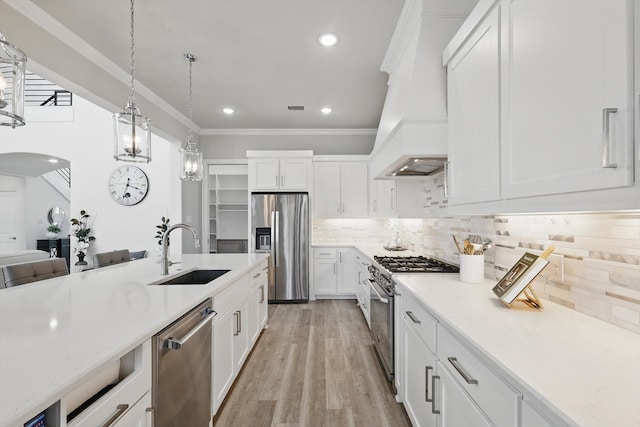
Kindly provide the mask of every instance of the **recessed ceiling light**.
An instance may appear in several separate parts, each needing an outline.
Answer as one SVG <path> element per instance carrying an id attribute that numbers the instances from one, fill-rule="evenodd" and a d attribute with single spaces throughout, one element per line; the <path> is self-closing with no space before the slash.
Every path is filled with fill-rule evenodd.
<path id="1" fill-rule="evenodd" d="M 58 163 L 58 159 L 53 158 L 49 158 L 48 161 L 48 162 L 53 163 Z"/>
<path id="2" fill-rule="evenodd" d="M 224 109 L 222 110 L 225 114 L 230 115 L 234 113 L 234 110 L 233 109 L 229 107 L 224 107 L 226 108 L 222 108 Z"/>
<path id="3" fill-rule="evenodd" d="M 328 107 L 325 107 L 321 109 L 321 112 L 326 115 L 327 114 L 331 113 L 332 111 L 332 109 Z"/>
<path id="4" fill-rule="evenodd" d="M 337 35 L 333 33 L 323 33 L 325 34 L 321 34 L 318 38 L 319 43 L 324 46 L 329 47 L 334 46 L 338 41 L 339 40 Z"/>

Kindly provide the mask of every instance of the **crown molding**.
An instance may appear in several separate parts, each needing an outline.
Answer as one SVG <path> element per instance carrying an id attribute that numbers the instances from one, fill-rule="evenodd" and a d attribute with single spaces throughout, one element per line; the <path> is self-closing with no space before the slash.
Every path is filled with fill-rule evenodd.
<path id="1" fill-rule="evenodd" d="M 64 43 L 72 49 L 127 86 L 130 86 L 130 74 L 122 69 L 100 52 L 81 38 L 67 27 L 29 0 L 2 0 L 9 6 Z M 189 118 L 184 115 L 155 93 L 141 83 L 136 79 L 135 92 L 139 94 L 186 126 L 189 126 Z M 193 130 L 198 134 L 202 129 L 193 123 Z"/>
<path id="2" fill-rule="evenodd" d="M 378 129 L 272 129 L 264 128 L 262 129 L 257 128 L 253 129 L 203 129 L 199 134 L 203 136 L 207 135 L 226 136 L 232 135 L 253 136 L 275 135 L 306 136 L 312 135 L 319 136 L 343 136 L 372 135 L 376 135 Z"/>

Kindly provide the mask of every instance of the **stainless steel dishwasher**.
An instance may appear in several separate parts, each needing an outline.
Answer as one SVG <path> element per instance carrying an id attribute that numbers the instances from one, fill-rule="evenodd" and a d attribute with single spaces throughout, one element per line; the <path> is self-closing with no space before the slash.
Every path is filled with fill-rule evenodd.
<path id="1" fill-rule="evenodd" d="M 184 426 L 207 427 L 211 419 L 212 348 L 212 320 L 216 313 L 212 308 L 212 300 L 209 298 L 156 335 L 153 340 L 153 375 L 152 396 L 154 411 L 154 427 Z"/>

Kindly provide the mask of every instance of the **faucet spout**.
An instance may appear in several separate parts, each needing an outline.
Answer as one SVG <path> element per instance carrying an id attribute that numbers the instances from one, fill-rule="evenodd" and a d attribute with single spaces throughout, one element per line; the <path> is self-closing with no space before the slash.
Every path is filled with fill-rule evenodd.
<path id="1" fill-rule="evenodd" d="M 169 275 L 169 267 L 172 263 L 168 258 L 168 246 L 169 234 L 174 230 L 178 228 L 182 228 L 189 231 L 193 234 L 195 247 L 198 248 L 200 247 L 200 242 L 197 236 L 196 230 L 192 227 L 186 224 L 180 223 L 172 226 L 165 232 L 162 238 L 161 251 L 162 256 L 161 259 L 161 275 Z"/>

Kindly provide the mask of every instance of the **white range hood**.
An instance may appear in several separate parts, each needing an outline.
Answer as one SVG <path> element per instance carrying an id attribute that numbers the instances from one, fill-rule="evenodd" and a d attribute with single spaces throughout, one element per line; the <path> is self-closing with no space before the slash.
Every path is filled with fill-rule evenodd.
<path id="1" fill-rule="evenodd" d="M 442 64 L 442 52 L 478 0 L 407 0 L 395 30 L 381 68 L 390 75 L 389 86 L 370 162 L 371 176 L 377 179 L 404 177 L 422 177 L 443 170 L 447 155 L 446 71 Z"/>

